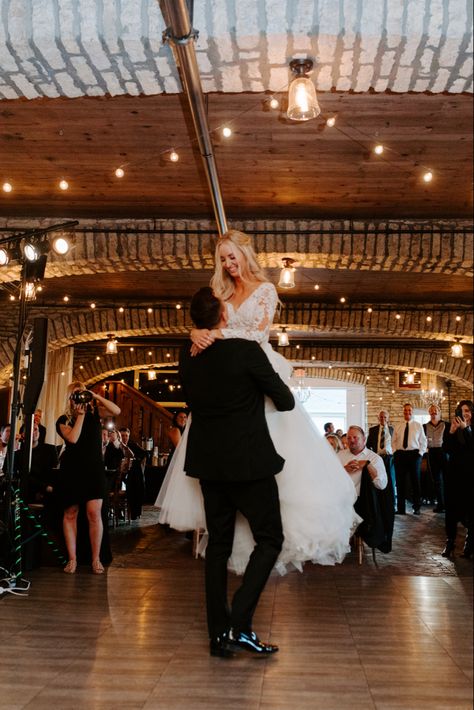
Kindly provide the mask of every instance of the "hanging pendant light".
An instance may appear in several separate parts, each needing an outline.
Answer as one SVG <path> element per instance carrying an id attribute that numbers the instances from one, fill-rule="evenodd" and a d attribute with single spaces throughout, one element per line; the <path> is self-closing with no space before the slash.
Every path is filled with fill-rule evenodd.
<path id="1" fill-rule="evenodd" d="M 283 265 L 280 275 L 278 285 L 279 288 L 285 288 L 287 289 L 295 287 L 294 274 L 295 270 L 293 266 L 294 260 L 286 257 L 282 259 Z"/>
<path id="2" fill-rule="evenodd" d="M 406 378 L 406 384 L 408 384 L 413 385 L 415 382 L 415 372 L 411 371 L 411 372 L 406 373 L 405 380 Z"/>
<path id="3" fill-rule="evenodd" d="M 153 369 L 149 369 L 147 375 L 148 373 L 148 379 L 149 381 L 156 380 L 157 378 L 157 374 L 155 370 Z"/>
<path id="4" fill-rule="evenodd" d="M 299 59 L 293 59 L 290 63 L 290 69 L 296 76 L 292 81 L 289 88 L 287 116 L 290 120 L 297 121 L 306 121 L 317 117 L 321 112 L 317 99 L 315 87 L 312 81 L 307 75 L 313 69 L 313 61 L 308 58 L 303 58 Z"/>
<path id="5" fill-rule="evenodd" d="M 113 335 L 110 334 L 107 336 L 109 339 L 106 344 L 106 354 L 110 355 L 117 354 L 117 350 L 118 343 L 116 339 Z"/>
<path id="6" fill-rule="evenodd" d="M 463 349 L 462 344 L 458 341 L 460 340 L 456 340 L 456 341 L 451 347 L 451 356 L 454 358 L 458 358 L 458 359 L 463 357 Z"/>
<path id="7" fill-rule="evenodd" d="M 284 347 L 289 345 L 289 338 L 285 328 L 283 327 L 281 331 L 278 334 L 278 346 L 280 346 Z"/>

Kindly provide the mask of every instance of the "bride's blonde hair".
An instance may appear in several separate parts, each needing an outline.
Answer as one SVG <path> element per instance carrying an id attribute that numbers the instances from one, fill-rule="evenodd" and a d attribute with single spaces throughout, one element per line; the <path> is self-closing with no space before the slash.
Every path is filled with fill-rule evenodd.
<path id="1" fill-rule="evenodd" d="M 244 257 L 242 265 L 241 276 L 243 280 L 250 281 L 267 282 L 268 280 L 262 268 L 259 264 L 253 247 L 251 238 L 246 234 L 237 230 L 230 230 L 218 240 L 215 252 L 215 273 L 211 280 L 210 285 L 216 297 L 225 301 L 231 297 L 235 289 L 235 285 L 234 281 L 227 271 L 223 267 L 220 258 L 220 248 L 223 243 L 228 242 L 234 246 Z"/>

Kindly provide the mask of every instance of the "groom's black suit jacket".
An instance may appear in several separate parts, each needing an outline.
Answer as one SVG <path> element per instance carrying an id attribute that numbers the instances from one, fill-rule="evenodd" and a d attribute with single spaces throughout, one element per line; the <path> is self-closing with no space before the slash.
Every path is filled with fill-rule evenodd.
<path id="1" fill-rule="evenodd" d="M 264 395 L 268 395 L 280 412 L 295 408 L 293 395 L 274 370 L 264 352 L 256 342 L 239 339 L 217 340 L 217 341 L 197 356 L 190 357 L 190 343 L 181 350 L 179 371 L 186 400 L 191 410 L 192 420 L 186 450 L 185 471 L 189 476 L 205 480 L 234 481 L 251 481 L 275 475 L 283 468 L 284 460 L 276 451 L 268 430 L 264 409 Z"/>

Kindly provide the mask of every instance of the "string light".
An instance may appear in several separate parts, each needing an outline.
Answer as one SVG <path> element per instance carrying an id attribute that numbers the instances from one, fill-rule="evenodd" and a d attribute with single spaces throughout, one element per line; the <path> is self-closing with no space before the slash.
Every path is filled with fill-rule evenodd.
<path id="1" fill-rule="evenodd" d="M 332 127 L 334 127 L 336 123 L 336 119 L 333 115 L 333 117 L 329 117 L 326 121 L 326 125 L 331 128 Z"/>
<path id="2" fill-rule="evenodd" d="M 13 188 L 12 184 L 8 182 L 4 182 L 2 186 L 2 190 L 6 193 L 8 193 L 12 192 Z"/>
<path id="3" fill-rule="evenodd" d="M 315 284 L 314 286 L 314 290 L 319 290 L 320 288 L 319 284 Z"/>
<path id="4" fill-rule="evenodd" d="M 170 152 L 169 157 L 170 161 L 174 163 L 175 163 L 179 161 L 179 154 L 175 151 L 177 150 L 172 149 Z"/>
<path id="5" fill-rule="evenodd" d="M 401 315 L 397 313 L 395 316 L 396 319 L 399 320 L 401 319 Z"/>
<path id="6" fill-rule="evenodd" d="M 177 303 L 175 307 L 176 307 L 177 310 L 181 310 L 182 309 L 182 305 L 181 303 Z"/>
<path id="7" fill-rule="evenodd" d="M 97 303 L 94 302 L 90 303 L 90 307 L 91 309 L 95 309 L 96 308 L 96 304 Z"/>
<path id="8" fill-rule="evenodd" d="M 459 322 L 461 321 L 461 318 L 458 314 L 455 319 L 458 323 Z"/>
<path id="9" fill-rule="evenodd" d="M 147 311 L 149 314 L 153 312 L 153 310 L 150 306 L 149 308 L 148 306 Z"/>
<path id="10" fill-rule="evenodd" d="M 426 183 L 428 183 L 432 181 L 433 179 L 433 173 L 430 171 L 428 171 L 423 174 L 423 181 Z"/>
<path id="11" fill-rule="evenodd" d="M 373 310 L 370 306 L 367 310 L 367 311 L 370 315 L 373 311 Z"/>
<path id="12" fill-rule="evenodd" d="M 69 303 L 69 298 L 66 294 L 63 298 L 63 301 L 67 303 L 68 301 Z"/>
<path id="13" fill-rule="evenodd" d="M 339 299 L 341 303 L 345 303 L 346 302 L 346 298 L 344 297 L 342 297 Z"/>
<path id="14" fill-rule="evenodd" d="M 232 131 L 230 127 L 226 126 L 224 126 L 222 130 L 222 133 L 223 137 L 228 138 L 232 135 Z"/>
<path id="15" fill-rule="evenodd" d="M 59 188 L 63 191 L 65 191 L 69 189 L 69 184 L 65 179 L 61 179 L 59 183 Z"/>
<path id="16" fill-rule="evenodd" d="M 275 110 L 279 108 L 279 101 L 274 97 L 272 97 L 269 102 L 269 105 L 271 109 Z"/>
<path id="17" fill-rule="evenodd" d="M 377 155 L 382 155 L 384 151 L 384 146 L 381 144 L 377 144 L 374 148 L 374 153 Z"/>
<path id="18" fill-rule="evenodd" d="M 123 168 L 120 167 L 115 170 L 115 176 L 118 178 L 123 178 L 125 174 L 125 172 Z"/>
<path id="19" fill-rule="evenodd" d="M 124 311 L 124 307 L 121 307 L 117 310 L 119 310 L 119 313 L 123 313 Z"/>
<path id="20" fill-rule="evenodd" d="M 427 316 L 426 319 L 427 322 L 432 322 L 432 318 L 431 316 Z"/>

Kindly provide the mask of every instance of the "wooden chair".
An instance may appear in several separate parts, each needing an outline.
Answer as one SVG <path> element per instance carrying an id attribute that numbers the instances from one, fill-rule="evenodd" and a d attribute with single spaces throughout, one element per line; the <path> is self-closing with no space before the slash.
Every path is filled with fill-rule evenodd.
<path id="1" fill-rule="evenodd" d="M 111 489 L 109 493 L 109 520 L 111 520 L 113 527 L 117 527 L 121 521 L 122 522 L 130 524 L 130 513 L 122 470 L 118 469 L 113 480 Z"/>

